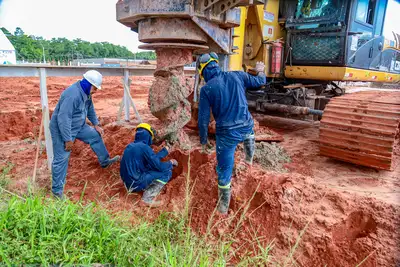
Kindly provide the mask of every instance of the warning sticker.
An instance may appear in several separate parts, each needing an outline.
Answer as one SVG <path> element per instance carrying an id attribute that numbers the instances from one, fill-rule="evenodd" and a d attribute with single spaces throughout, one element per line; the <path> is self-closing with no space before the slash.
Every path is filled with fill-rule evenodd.
<path id="1" fill-rule="evenodd" d="M 275 18 L 275 15 L 274 14 L 270 12 L 264 11 L 264 20 L 268 21 L 269 22 L 273 22 Z"/>
<path id="2" fill-rule="evenodd" d="M 263 37 L 272 38 L 273 36 L 273 27 L 268 25 L 264 25 L 263 30 Z"/>
<path id="3" fill-rule="evenodd" d="M 357 36 L 352 36 L 351 39 L 351 48 L 350 46 L 351 51 L 356 51 L 358 47 L 358 43 L 359 37 Z"/>

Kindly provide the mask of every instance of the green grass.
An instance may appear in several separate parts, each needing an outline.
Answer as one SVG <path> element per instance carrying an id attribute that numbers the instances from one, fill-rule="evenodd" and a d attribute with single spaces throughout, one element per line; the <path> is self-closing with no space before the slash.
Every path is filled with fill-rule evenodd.
<path id="1" fill-rule="evenodd" d="M 78 203 L 56 201 L 38 196 L 28 197 L 25 201 L 15 197 L 10 198 L 0 211 L 0 262 L 8 265 L 24 263 L 49 265 L 54 264 L 82 264 L 86 265 L 95 263 L 114 264 L 121 266 L 131 265 L 140 266 L 158 266 L 162 265 L 175 266 L 208 266 L 220 262 L 224 262 L 225 255 L 193 234 L 182 219 L 176 217 L 172 214 L 163 214 L 153 222 L 141 221 L 134 224 L 122 219 L 124 217 L 113 218 L 105 211 L 92 204 L 85 207 Z"/>
<path id="2" fill-rule="evenodd" d="M 13 164 L 9 163 L 5 166 L 1 167 L 0 172 L 0 187 L 6 189 L 8 186 L 10 182 L 11 177 L 10 176 L 10 172 L 14 166 Z"/>
<path id="3" fill-rule="evenodd" d="M 231 245 L 237 242 L 234 235 L 227 234 L 216 238 L 210 232 L 214 220 L 210 218 L 208 232 L 204 235 L 195 234 L 190 226 L 191 217 L 190 204 L 193 188 L 190 184 L 190 163 L 186 183 L 185 206 L 183 211 L 172 213 L 163 213 L 156 219 L 151 221 L 145 218 L 133 217 L 129 214 L 110 214 L 107 210 L 93 203 L 84 206 L 82 202 L 60 201 L 45 197 L 40 193 L 28 193 L 25 197 L 18 196 L 9 191 L 0 192 L 0 265 L 13 266 L 23 264 L 39 264 L 45 266 L 57 264 L 66 265 L 92 265 L 96 263 L 107 264 L 119 266 L 224 266 L 233 262 L 239 266 L 258 265 L 266 264 L 270 260 L 269 255 L 272 245 L 266 245 L 254 232 L 252 253 L 244 253 L 242 247 L 233 249 Z M 1 171 L 0 182 L 10 180 L 9 173 L 13 165 L 9 165 Z M 238 224 L 241 224 L 248 209 L 244 208 L 241 216 Z M 229 218 L 228 221 L 232 222 L 234 218 Z M 259 251 L 258 255 L 253 251 Z"/>

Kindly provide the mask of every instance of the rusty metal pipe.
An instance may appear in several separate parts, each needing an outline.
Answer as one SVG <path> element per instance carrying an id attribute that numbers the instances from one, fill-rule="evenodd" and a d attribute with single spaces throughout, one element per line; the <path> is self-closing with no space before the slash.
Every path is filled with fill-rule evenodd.
<path id="1" fill-rule="evenodd" d="M 322 116 L 324 111 L 320 110 L 312 109 L 308 107 L 295 106 L 279 104 L 274 103 L 274 104 L 262 102 L 257 103 L 256 101 L 248 101 L 248 105 L 250 108 L 254 108 L 258 111 L 264 112 L 268 111 L 284 113 L 296 115 L 315 115 Z"/>

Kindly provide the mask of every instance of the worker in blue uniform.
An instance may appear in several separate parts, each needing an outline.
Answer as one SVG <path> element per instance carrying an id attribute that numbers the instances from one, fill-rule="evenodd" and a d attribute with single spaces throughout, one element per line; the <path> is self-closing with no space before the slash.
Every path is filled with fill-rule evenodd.
<path id="1" fill-rule="evenodd" d="M 253 75 L 240 71 L 225 72 L 221 70 L 218 64 L 218 56 L 214 53 L 200 55 L 198 63 L 198 69 L 199 73 L 206 83 L 201 89 L 200 93 L 198 122 L 200 141 L 205 152 L 208 142 L 208 127 L 210 120 L 210 109 L 216 122 L 216 142 L 218 185 L 219 189 L 218 211 L 222 214 L 227 214 L 229 207 L 231 192 L 231 179 L 234 163 L 234 155 L 237 145 L 242 142 L 244 143 L 244 149 L 246 157 L 245 162 L 250 165 L 252 164 L 255 148 L 254 122 L 248 108 L 245 92 L 246 89 L 251 89 L 258 88 L 266 83 L 266 77 L 264 73 L 265 66 L 262 62 L 258 62 L 256 68 L 258 75 Z"/>
<path id="2" fill-rule="evenodd" d="M 55 197 L 62 199 L 64 198 L 63 192 L 65 183 L 70 155 L 75 138 L 89 144 L 97 156 L 101 167 L 105 168 L 118 161 L 120 157 L 118 156 L 111 158 L 105 146 L 102 136 L 104 132 L 99 123 L 92 100 L 92 96 L 96 91 L 101 89 L 102 79 L 102 75 L 98 72 L 94 70 L 90 70 L 83 75 L 83 79 L 75 83 L 63 91 L 54 111 L 52 115 L 50 125 L 54 154 L 54 158 L 52 164 L 52 192 Z M 94 127 L 89 126 L 86 122 L 87 117 Z"/>
<path id="3" fill-rule="evenodd" d="M 155 131 L 148 123 L 140 123 L 136 129 L 135 140 L 126 147 L 124 151 L 120 166 L 120 175 L 126 187 L 129 192 L 139 192 L 144 190 L 142 201 L 146 204 L 153 206 L 159 205 L 159 202 L 155 202 L 154 200 L 159 194 L 166 183 L 171 179 L 173 167 L 178 165 L 178 162 L 174 159 L 164 162 L 161 160 L 168 155 L 169 148 L 165 147 L 157 153 L 154 153 L 153 149 L 150 147 L 155 136 Z"/>

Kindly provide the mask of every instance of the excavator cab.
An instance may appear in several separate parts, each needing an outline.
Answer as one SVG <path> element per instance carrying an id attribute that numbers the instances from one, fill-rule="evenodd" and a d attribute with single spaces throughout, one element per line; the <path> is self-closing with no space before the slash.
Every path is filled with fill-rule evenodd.
<path id="1" fill-rule="evenodd" d="M 390 73 L 399 74 L 400 70 L 395 64 L 400 58 L 400 51 L 386 46 L 383 35 L 383 29 L 388 1 L 384 0 L 310 0 L 298 0 L 295 13 L 286 23 L 286 27 L 288 34 L 287 43 L 288 59 L 286 63 L 292 66 L 308 66 L 345 67 L 364 70 L 386 71 Z M 320 78 L 328 80 L 334 78 L 328 75 Z M 374 81 L 375 76 L 371 75 L 367 80 Z M 300 78 L 298 74 L 292 75 L 288 74 L 293 78 Z M 363 80 L 366 73 L 363 73 L 358 80 Z M 315 75 L 310 72 L 310 76 Z"/>
<path id="2" fill-rule="evenodd" d="M 399 81 L 400 67 L 400 51 L 395 46 L 388 45 L 383 36 L 383 29 L 388 0 L 340 0 L 336 1 L 324 0 L 298 0 L 295 14 L 286 21 L 286 28 L 288 33 L 287 42 L 288 59 L 285 72 L 286 77 L 303 80 L 307 79 L 317 81 L 347 81 L 395 82 Z M 400 108 L 398 104 L 400 95 L 396 92 L 391 94 L 370 91 L 330 98 L 320 122 L 320 153 L 329 157 L 378 169 L 393 170 L 398 162 L 398 156 L 396 152 L 400 144 L 399 129 Z M 381 122 L 392 120 L 386 124 Z"/>

